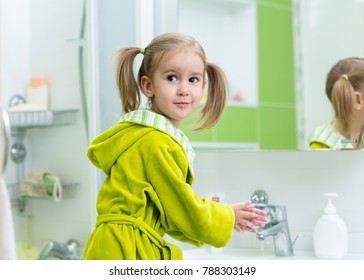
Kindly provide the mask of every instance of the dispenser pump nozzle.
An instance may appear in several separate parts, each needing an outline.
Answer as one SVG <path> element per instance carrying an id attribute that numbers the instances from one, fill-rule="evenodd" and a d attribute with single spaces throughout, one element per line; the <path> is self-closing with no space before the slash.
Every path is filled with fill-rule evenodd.
<path id="1" fill-rule="evenodd" d="M 339 196 L 335 193 L 324 193 L 323 196 L 327 197 L 328 201 L 325 207 L 324 212 L 326 214 L 335 214 L 336 212 L 336 208 L 330 199 L 335 198 Z"/>

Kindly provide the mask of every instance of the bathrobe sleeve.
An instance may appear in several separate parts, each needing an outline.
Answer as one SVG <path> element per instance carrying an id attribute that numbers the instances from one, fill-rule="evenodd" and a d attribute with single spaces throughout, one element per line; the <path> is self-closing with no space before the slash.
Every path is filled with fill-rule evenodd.
<path id="1" fill-rule="evenodd" d="M 166 229 L 168 234 L 181 241 L 190 243 L 200 247 L 205 243 L 217 247 L 223 247 L 230 241 L 234 226 L 235 219 L 233 210 L 230 206 L 212 201 L 208 199 L 200 199 L 191 187 L 193 177 L 189 170 L 189 164 L 183 149 L 178 143 L 171 144 L 172 140 L 168 143 L 160 145 L 156 148 L 147 165 L 147 172 L 157 196 L 152 199 L 160 210 L 161 216 L 161 223 Z"/>

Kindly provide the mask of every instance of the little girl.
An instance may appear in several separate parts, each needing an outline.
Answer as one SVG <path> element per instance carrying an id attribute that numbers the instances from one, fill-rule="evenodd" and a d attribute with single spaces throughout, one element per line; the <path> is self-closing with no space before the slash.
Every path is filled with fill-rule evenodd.
<path id="1" fill-rule="evenodd" d="M 265 212 L 256 208 L 250 201 L 228 205 L 199 198 L 191 188 L 194 178 L 192 167 L 194 152 L 186 136 L 178 128 L 181 121 L 193 113 L 197 109 L 202 97 L 207 75 L 208 87 L 207 101 L 201 111 L 201 124 L 195 130 L 202 130 L 214 126 L 218 121 L 224 109 L 227 92 L 227 85 L 224 74 L 220 68 L 206 61 L 205 53 L 199 43 L 190 36 L 177 33 L 168 33 L 156 37 L 146 48 L 124 47 L 118 51 L 116 76 L 124 113 L 119 123 L 99 135 L 91 144 L 88 151 L 88 157 L 96 167 L 101 168 L 107 176 L 98 194 L 97 203 L 98 216 L 95 229 L 89 238 L 84 251 L 84 259 L 157 260 L 182 259 L 182 252 L 178 247 L 163 240 L 163 235 L 167 234 L 178 240 L 199 246 L 207 244 L 217 247 L 225 246 L 230 240 L 233 230 L 256 232 L 256 227 L 264 226 L 267 220 Z M 136 80 L 133 74 L 133 61 L 138 54 L 144 55 Z M 141 102 L 140 91 L 149 99 L 149 109 L 138 109 Z"/>
<path id="2" fill-rule="evenodd" d="M 364 146 L 364 136 L 363 132 L 364 128 L 364 60 L 361 58 L 352 57 L 339 60 L 330 70 L 327 75 L 326 86 L 326 94 L 331 103 L 334 113 L 334 117 L 331 122 L 315 128 L 311 133 L 308 140 L 311 149 L 330 149 L 334 150 L 353 149 L 362 149 Z"/>

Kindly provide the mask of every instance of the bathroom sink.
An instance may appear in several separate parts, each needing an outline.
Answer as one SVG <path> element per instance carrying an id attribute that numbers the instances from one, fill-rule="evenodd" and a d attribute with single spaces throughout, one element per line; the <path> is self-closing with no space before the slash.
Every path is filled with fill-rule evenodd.
<path id="1" fill-rule="evenodd" d="M 264 252 L 260 249 L 248 248 L 226 248 L 216 249 L 207 247 L 205 248 L 193 249 L 189 249 L 183 250 L 183 260 L 232 260 L 257 259 L 266 260 L 272 259 L 279 260 L 290 260 L 294 259 L 299 260 L 308 260 L 319 259 L 315 257 L 315 256 L 313 251 L 295 251 L 293 256 L 287 256 L 283 257 L 279 256 L 275 256 L 273 249 L 265 249 Z M 364 259 L 364 254 L 348 254 L 347 259 Z"/>

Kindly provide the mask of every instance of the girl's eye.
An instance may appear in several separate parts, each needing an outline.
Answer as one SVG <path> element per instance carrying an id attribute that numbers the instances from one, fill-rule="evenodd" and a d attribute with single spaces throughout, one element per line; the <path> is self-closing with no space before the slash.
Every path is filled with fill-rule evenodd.
<path id="1" fill-rule="evenodd" d="M 176 81 L 177 77 L 174 75 L 169 75 L 167 78 L 167 80 L 172 82 Z"/>
<path id="2" fill-rule="evenodd" d="M 188 80 L 192 83 L 196 83 L 200 80 L 198 78 L 194 77 L 193 77 Z"/>

